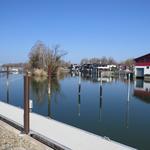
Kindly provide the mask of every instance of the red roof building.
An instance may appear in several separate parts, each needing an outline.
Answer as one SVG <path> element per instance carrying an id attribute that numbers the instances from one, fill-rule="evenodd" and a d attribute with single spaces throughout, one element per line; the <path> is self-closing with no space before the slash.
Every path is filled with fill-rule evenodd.
<path id="1" fill-rule="evenodd" d="M 146 75 L 150 75 L 150 53 L 145 55 L 134 59 L 135 61 L 135 76 L 138 77 L 144 77 Z"/>

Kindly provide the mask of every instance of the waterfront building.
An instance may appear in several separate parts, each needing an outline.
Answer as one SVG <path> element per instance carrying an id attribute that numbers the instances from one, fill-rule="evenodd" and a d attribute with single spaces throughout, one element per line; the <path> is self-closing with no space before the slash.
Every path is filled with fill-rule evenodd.
<path id="1" fill-rule="evenodd" d="M 150 76 L 150 53 L 145 55 L 134 59 L 135 61 L 135 76 L 137 77 L 141 77 Z"/>

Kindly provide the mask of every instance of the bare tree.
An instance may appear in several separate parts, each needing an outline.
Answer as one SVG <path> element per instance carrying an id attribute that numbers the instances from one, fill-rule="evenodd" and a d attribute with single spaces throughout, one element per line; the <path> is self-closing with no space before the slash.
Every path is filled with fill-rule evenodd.
<path id="1" fill-rule="evenodd" d="M 61 59 L 65 54 L 66 56 L 67 52 L 65 52 L 62 50 L 60 50 L 60 46 L 58 45 L 56 45 L 52 48 L 47 47 L 43 42 L 39 41 L 38 42 L 37 41 L 33 47 L 32 47 L 30 52 L 29 55 L 29 60 L 30 60 L 29 62 L 31 66 L 31 68 L 36 69 L 34 68 L 38 68 L 46 70 L 49 68 L 50 69 L 52 74 L 55 72 L 57 72 L 58 67 L 62 66 L 61 65 Z"/>
<path id="2" fill-rule="evenodd" d="M 102 65 L 107 65 L 108 63 L 107 59 L 104 55 L 100 60 Z"/>
<path id="3" fill-rule="evenodd" d="M 86 58 L 85 58 L 83 59 L 82 59 L 80 63 L 81 65 L 86 64 L 90 63 L 88 62 L 90 61 Z"/>
<path id="4" fill-rule="evenodd" d="M 39 41 L 37 41 L 33 47 L 32 46 L 31 50 L 29 54 L 29 58 L 30 62 L 32 68 L 44 68 L 45 66 L 45 59 L 47 47 L 45 46 L 43 42 Z"/>
<path id="5" fill-rule="evenodd" d="M 114 64 L 114 65 L 118 63 L 111 57 L 110 57 L 107 59 L 107 63 L 110 65 Z"/>

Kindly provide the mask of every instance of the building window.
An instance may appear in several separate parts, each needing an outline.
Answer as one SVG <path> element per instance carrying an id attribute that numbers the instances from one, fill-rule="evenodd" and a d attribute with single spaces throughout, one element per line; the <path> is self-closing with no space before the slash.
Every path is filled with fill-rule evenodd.
<path id="1" fill-rule="evenodd" d="M 147 66 L 147 69 L 149 69 L 149 66 Z"/>

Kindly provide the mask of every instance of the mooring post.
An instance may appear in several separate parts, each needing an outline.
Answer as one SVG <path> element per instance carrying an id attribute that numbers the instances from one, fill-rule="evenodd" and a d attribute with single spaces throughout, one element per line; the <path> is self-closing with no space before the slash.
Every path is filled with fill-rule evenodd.
<path id="1" fill-rule="evenodd" d="M 80 107 L 81 103 L 80 94 L 78 94 L 78 116 L 80 116 Z"/>
<path id="2" fill-rule="evenodd" d="M 80 94 L 81 90 L 81 72 L 79 72 L 79 83 L 78 94 Z"/>
<path id="3" fill-rule="evenodd" d="M 130 99 L 130 72 L 128 75 L 128 102 Z"/>
<path id="4" fill-rule="evenodd" d="M 30 118 L 29 114 L 30 110 L 29 109 L 29 77 L 27 72 L 26 75 L 24 77 L 24 133 L 27 134 L 28 134 L 30 129 L 29 124 L 30 124 L 29 121 L 29 116 Z"/>
<path id="5" fill-rule="evenodd" d="M 48 73 L 47 71 L 48 77 L 48 93 L 50 96 L 51 90 L 51 82 L 50 84 L 51 78 L 51 68 L 49 64 L 48 69 Z"/>
<path id="6" fill-rule="evenodd" d="M 100 95 L 99 108 L 99 119 L 101 122 L 101 114 L 102 112 L 101 113 L 102 109 L 102 98 L 103 94 L 101 93 L 103 93 L 102 82 L 102 70 L 100 73 Z"/>
<path id="7" fill-rule="evenodd" d="M 7 89 L 7 103 L 9 103 L 9 67 L 7 65 L 7 73 L 6 71 L 7 75 L 6 85 Z"/>
<path id="8" fill-rule="evenodd" d="M 81 94 L 80 96 L 81 92 L 81 72 L 79 70 L 79 79 L 78 83 L 79 81 L 78 86 L 78 116 L 80 116 L 80 105 L 81 103 L 80 98 Z"/>

